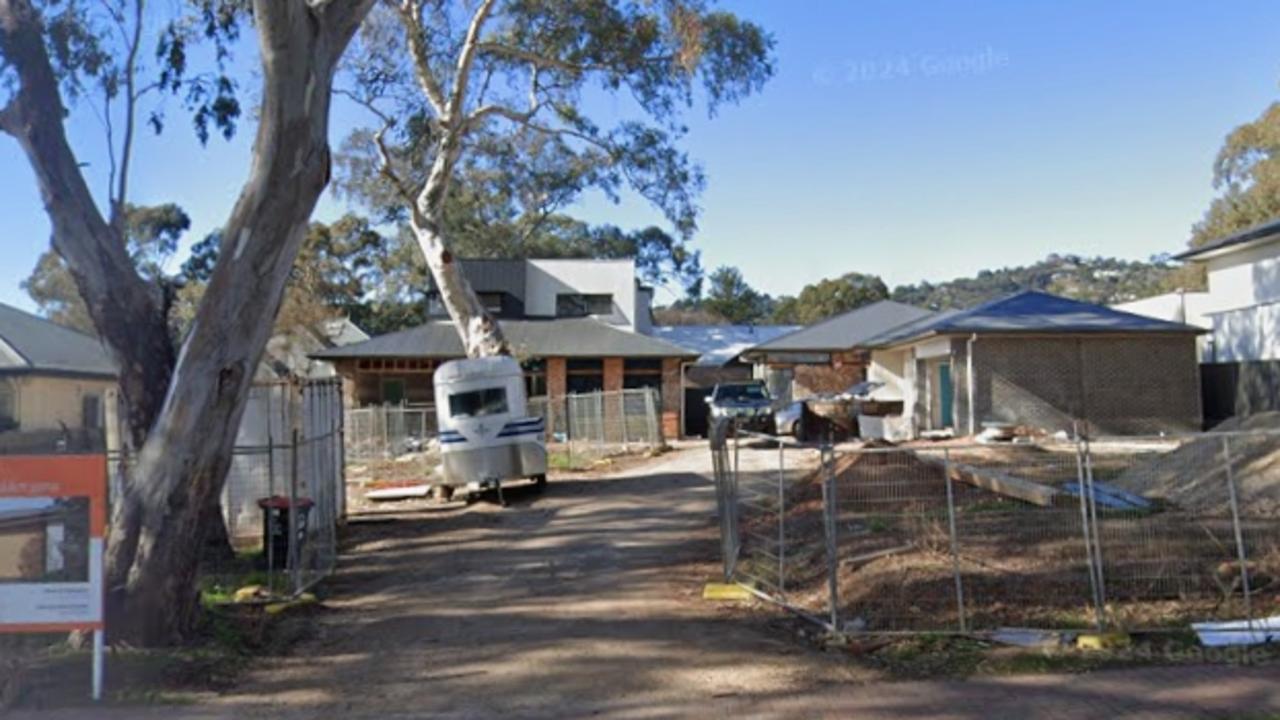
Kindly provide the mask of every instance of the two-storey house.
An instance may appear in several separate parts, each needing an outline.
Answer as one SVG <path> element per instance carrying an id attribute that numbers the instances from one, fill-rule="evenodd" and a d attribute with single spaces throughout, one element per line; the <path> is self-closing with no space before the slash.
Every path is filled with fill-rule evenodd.
<path id="1" fill-rule="evenodd" d="M 681 365 L 698 354 L 650 335 L 652 290 L 638 283 L 634 260 L 555 259 L 499 260 L 460 260 L 463 272 L 484 305 L 496 318 L 515 355 L 524 363 L 529 396 L 561 397 L 567 394 L 651 387 L 660 392 L 664 432 L 669 438 L 679 434 L 681 394 Z M 438 300 L 429 300 L 430 321 L 420 326 L 317 353 L 312 357 L 332 362 L 344 381 L 347 407 L 378 405 L 426 405 L 434 402 L 432 375 L 439 364 L 464 355 L 456 329 Z"/>

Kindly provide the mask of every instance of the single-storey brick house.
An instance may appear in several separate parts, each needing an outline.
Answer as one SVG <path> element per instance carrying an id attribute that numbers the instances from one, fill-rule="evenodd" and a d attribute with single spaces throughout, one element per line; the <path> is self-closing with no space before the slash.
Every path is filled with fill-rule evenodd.
<path id="1" fill-rule="evenodd" d="M 755 346 L 743 353 L 743 360 L 766 366 L 771 388 L 784 401 L 797 400 L 821 394 L 842 392 L 866 379 L 870 355 L 863 346 L 867 339 L 909 322 L 933 315 L 930 311 L 888 300 L 872 303 L 794 331 Z"/>
<path id="2" fill-rule="evenodd" d="M 1091 432 L 1126 434 L 1198 430 L 1202 422 L 1196 339 L 1202 330 L 1187 325 L 1150 318 L 1030 290 L 967 309 L 941 312 L 892 330 L 863 343 L 871 352 L 870 380 L 885 383 L 871 395 L 874 399 L 903 402 L 903 427 L 910 437 L 929 430 L 953 429 L 958 434 L 981 432 L 983 422 L 1013 423 L 1051 431 L 1070 430 L 1074 420 L 1086 421 Z"/>

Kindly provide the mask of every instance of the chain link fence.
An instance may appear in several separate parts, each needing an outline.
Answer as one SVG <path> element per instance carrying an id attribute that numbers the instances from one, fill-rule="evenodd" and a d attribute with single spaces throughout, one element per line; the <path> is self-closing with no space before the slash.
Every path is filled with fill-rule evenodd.
<path id="1" fill-rule="evenodd" d="M 346 442 L 346 451 L 348 459 L 361 461 L 390 459 L 421 450 L 424 443 L 438 434 L 436 410 L 433 404 L 418 406 L 377 406 L 347 410 L 345 414 Z"/>
<path id="2" fill-rule="evenodd" d="M 1221 433 L 1141 438 L 1045 438 L 1026 444 L 940 443 L 898 447 L 810 446 L 721 427 L 715 429 L 712 446 L 725 576 L 840 633 L 978 633 L 1003 629 L 1155 631 L 1185 630 L 1191 622 L 1239 620 L 1241 631 L 1255 631 L 1264 617 L 1280 615 L 1280 522 L 1280 432 Z"/>
<path id="3" fill-rule="evenodd" d="M 569 395 L 551 398 L 543 397 L 529 399 L 530 416 L 545 417 L 548 436 L 549 461 L 553 468 L 566 469 L 585 466 L 610 456 L 659 448 L 663 443 L 660 412 L 660 399 L 656 390 L 648 388 Z"/>
<path id="4" fill-rule="evenodd" d="M 205 578 L 227 576 L 261 576 L 263 585 L 275 594 L 300 594 L 333 572 L 338 556 L 337 528 L 346 512 L 341 383 L 336 380 L 312 380 L 298 385 L 286 383 L 256 384 L 251 391 L 220 500 L 227 534 L 238 556 L 219 567 L 204 567 Z M 109 481 L 113 497 L 118 494 L 136 459 L 125 447 L 108 452 Z"/>

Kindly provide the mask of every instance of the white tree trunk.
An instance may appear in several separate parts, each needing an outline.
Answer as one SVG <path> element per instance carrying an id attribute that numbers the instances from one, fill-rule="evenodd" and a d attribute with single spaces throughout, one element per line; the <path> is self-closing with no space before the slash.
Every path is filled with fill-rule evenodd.
<path id="1" fill-rule="evenodd" d="M 172 373 L 161 378 L 145 367 L 131 367 L 146 351 L 131 346 L 134 326 L 147 326 L 153 319 L 129 285 L 112 287 L 132 272 L 121 259 L 123 244 L 98 228 L 106 228 L 65 141 L 57 85 L 44 49 L 38 19 L 27 0 L 0 0 L 0 31 L 6 32 L 6 58 L 18 68 L 21 88 L 16 100 L 0 113 L 0 128 L 20 138 L 35 168 L 62 253 L 90 304 L 108 304 L 93 319 L 128 374 L 135 371 L 143 387 L 166 389 L 142 446 L 129 488 L 113 514 L 108 553 L 109 609 L 114 633 L 147 645 L 179 641 L 191 628 L 198 609 L 196 582 L 203 532 L 201 512 L 220 494 L 254 371 L 267 341 L 312 210 L 329 179 L 328 117 L 332 76 L 339 58 L 374 1 L 254 0 L 254 22 L 259 34 L 263 69 L 262 101 L 251 174 L 223 230 L 224 239 L 217 266 Z M 21 56 L 15 57 L 14 38 L 25 38 Z M 117 292 L 130 302 L 112 301 Z"/>
<path id="2" fill-rule="evenodd" d="M 424 54 L 415 53 L 418 75 L 428 80 L 428 99 L 443 115 L 439 120 L 441 134 L 436 146 L 431 171 L 413 207 L 412 224 L 417 240 L 434 279 L 441 299 L 459 334 L 466 354 L 470 358 L 511 354 L 499 325 L 483 306 L 446 244 L 443 232 L 443 210 L 453 172 L 468 126 L 465 108 L 471 69 L 482 29 L 494 4 L 494 0 L 482 0 L 471 19 L 467 34 L 458 56 L 449 99 L 443 102 Z M 410 25 L 422 22 L 422 18 L 409 18 Z M 406 28 L 412 37 L 417 27 Z"/>

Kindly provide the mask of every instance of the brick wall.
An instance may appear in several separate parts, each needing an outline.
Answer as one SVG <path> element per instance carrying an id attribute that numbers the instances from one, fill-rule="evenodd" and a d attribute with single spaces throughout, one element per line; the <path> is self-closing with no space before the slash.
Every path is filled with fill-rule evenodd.
<path id="1" fill-rule="evenodd" d="M 603 390 L 607 392 L 615 391 L 619 391 L 623 389 L 624 368 L 624 362 L 622 357 L 607 357 L 603 359 Z"/>
<path id="2" fill-rule="evenodd" d="M 1032 426 L 1050 431 L 1069 430 L 1074 419 L 1087 419 L 1094 433 L 1130 434 L 1199 429 L 1201 421 L 1199 372 L 1193 336 L 1040 337 L 979 337 L 974 346 L 974 401 L 977 424 L 993 420 Z M 956 339 L 952 348 L 956 409 L 960 432 L 968 432 L 968 385 L 964 340 Z"/>
<path id="3" fill-rule="evenodd" d="M 545 359 L 545 366 L 547 391 L 548 397 L 561 397 L 567 394 L 567 362 L 565 357 L 550 357 Z"/>
<path id="4" fill-rule="evenodd" d="M 662 366 L 661 412 L 663 438 L 672 439 L 681 437 L 680 418 L 680 411 L 682 398 L 681 367 L 681 360 L 677 358 L 664 358 Z"/>
<path id="5" fill-rule="evenodd" d="M 831 365 L 801 364 L 793 366 L 794 374 L 792 389 L 793 399 L 797 400 L 818 395 L 839 393 L 866 379 L 869 362 L 869 354 L 861 352 L 833 353 Z"/>

